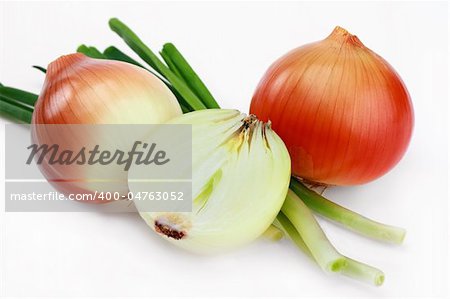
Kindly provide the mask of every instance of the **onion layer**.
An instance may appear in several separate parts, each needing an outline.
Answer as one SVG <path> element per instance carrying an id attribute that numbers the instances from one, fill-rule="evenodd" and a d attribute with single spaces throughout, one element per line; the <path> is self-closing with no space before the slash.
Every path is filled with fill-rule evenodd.
<path id="1" fill-rule="evenodd" d="M 385 60 L 363 45 L 358 38 L 338 26 L 326 39 L 294 49 L 274 63 L 265 74 L 258 86 L 252 100 L 250 111 L 264 121 L 272 121 L 274 129 L 284 141 L 291 155 L 293 175 L 315 182 L 334 185 L 350 185 L 366 183 L 379 177 L 395 166 L 404 154 L 410 141 L 413 127 L 413 109 L 407 89 L 399 76 Z"/>
<path id="2" fill-rule="evenodd" d="M 191 213 L 171 212 L 164 213 L 156 212 L 148 212 L 143 209 L 143 202 L 135 201 L 135 205 L 148 225 L 164 238 L 176 245 L 195 252 L 204 253 L 212 253 L 230 249 L 251 242 L 265 232 L 277 215 L 281 208 L 288 190 L 290 174 L 290 160 L 286 147 L 280 138 L 273 132 L 268 124 L 234 110 L 212 109 L 188 113 L 168 122 L 172 124 L 192 124 L 192 204 L 193 208 Z M 128 177 L 134 179 L 145 178 L 146 167 L 132 165 Z M 137 193 L 145 191 L 149 187 L 130 179 L 129 184 L 131 192 Z"/>

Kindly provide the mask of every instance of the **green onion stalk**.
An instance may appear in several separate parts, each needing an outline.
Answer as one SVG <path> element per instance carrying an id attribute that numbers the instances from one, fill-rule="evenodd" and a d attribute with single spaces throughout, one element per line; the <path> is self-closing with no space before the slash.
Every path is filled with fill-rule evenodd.
<path id="1" fill-rule="evenodd" d="M 383 224 L 362 216 L 331 201 L 309 188 L 299 179 L 292 177 L 289 190 L 281 210 L 273 224 L 268 229 L 264 235 L 269 239 L 278 240 L 285 234 L 296 246 L 313 260 L 326 272 L 339 273 L 346 276 L 378 286 L 384 282 L 384 272 L 373 267 L 345 256 L 338 252 L 331 243 L 316 220 L 313 212 L 364 236 L 387 242 L 401 244 L 405 235 L 405 230 L 400 228 Z M 77 51 L 93 58 L 117 60 L 133 64 L 149 71 L 162 80 L 176 96 L 184 113 L 205 109 L 220 108 L 216 100 L 198 75 L 177 48 L 171 43 L 165 44 L 160 52 L 162 60 L 128 27 L 118 19 L 114 18 L 109 21 L 110 29 L 118 34 L 123 40 L 148 66 L 141 64 L 114 46 L 110 46 L 103 51 L 91 46 L 82 45 L 78 47 Z M 14 88 L 0 85 L 0 106 L 2 114 L 24 123 L 30 123 L 33 111 L 33 107 L 39 95 Z M 39 66 L 32 66 L 45 73 L 46 69 Z"/>

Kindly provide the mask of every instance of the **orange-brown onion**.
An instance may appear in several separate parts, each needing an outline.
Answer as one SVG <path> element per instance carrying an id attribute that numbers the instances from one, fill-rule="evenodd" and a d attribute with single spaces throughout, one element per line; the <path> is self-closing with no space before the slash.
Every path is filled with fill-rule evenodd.
<path id="1" fill-rule="evenodd" d="M 133 127 L 116 127 L 121 131 L 112 133 L 111 126 L 84 127 L 68 125 L 91 125 L 110 124 L 115 125 L 160 124 L 182 114 L 181 109 L 174 95 L 160 79 L 143 69 L 127 63 L 116 61 L 90 58 L 78 53 L 60 57 L 49 65 L 42 91 L 35 106 L 32 121 L 32 141 L 38 145 L 47 144 L 59 144 L 59 154 L 64 150 L 70 150 L 77 153 L 82 147 L 86 147 L 86 153 L 96 145 L 100 145 L 100 150 L 108 150 L 113 153 L 117 150 L 127 151 L 131 148 L 133 140 L 129 140 L 127 130 L 133 130 Z M 66 194 L 95 194 L 95 191 L 117 193 L 126 198 L 128 192 L 127 173 L 122 165 L 115 164 L 90 166 L 85 163 L 81 165 L 73 164 L 69 166 L 49 163 L 50 154 L 46 154 L 43 164 L 39 165 L 41 171 L 49 182 L 58 190 Z M 99 199 L 92 202 L 105 202 Z M 48 125 L 59 125 L 54 127 Z"/>
<path id="2" fill-rule="evenodd" d="M 263 121 L 272 121 L 273 127 L 286 144 L 291 156 L 293 175 L 315 182 L 332 185 L 352 185 L 365 183 L 380 177 L 396 165 L 405 153 L 412 134 L 414 118 L 412 105 L 408 91 L 399 76 L 387 61 L 363 45 L 359 39 L 342 28 L 336 27 L 334 31 L 324 40 L 296 48 L 279 59 L 268 69 L 258 86 L 251 102 L 250 112 Z"/>

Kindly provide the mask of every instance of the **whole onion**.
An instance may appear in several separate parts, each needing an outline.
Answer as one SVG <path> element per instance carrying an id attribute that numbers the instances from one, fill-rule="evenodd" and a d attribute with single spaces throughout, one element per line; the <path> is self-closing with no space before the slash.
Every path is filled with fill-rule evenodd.
<path id="1" fill-rule="evenodd" d="M 250 111 L 263 121 L 272 121 L 273 128 L 285 142 L 291 156 L 293 175 L 300 177 L 313 182 L 334 185 L 350 185 L 366 183 L 383 175 L 399 162 L 406 150 L 412 134 L 414 118 L 412 105 L 407 89 L 398 74 L 384 59 L 363 45 L 359 39 L 342 28 L 337 27 L 326 39 L 294 49 L 276 61 L 265 74 L 258 86 L 252 100 Z"/>
<path id="2" fill-rule="evenodd" d="M 116 125 L 159 124 L 182 114 L 181 109 L 175 97 L 161 80 L 142 68 L 124 62 L 102 59 L 93 59 L 78 53 L 60 57 L 49 65 L 42 91 L 35 105 L 32 121 L 32 135 L 34 143 L 40 145 L 48 145 L 57 144 L 61 150 L 66 149 L 76 153 L 84 146 L 88 151 L 98 144 L 103 149 L 112 151 L 119 150 L 126 152 L 133 147 L 126 131 L 133 130 L 132 126 L 117 126 L 117 133 L 109 126 L 94 126 L 88 127 L 79 125 Z M 108 165 L 90 166 L 85 163 L 81 165 L 73 164 L 69 166 L 49 163 L 49 155 L 46 156 L 39 168 L 48 181 L 64 194 L 95 194 L 99 191 L 116 192 L 125 197 L 128 191 L 127 174 L 123 166 L 112 163 Z M 95 198 L 94 202 L 104 202 Z"/>

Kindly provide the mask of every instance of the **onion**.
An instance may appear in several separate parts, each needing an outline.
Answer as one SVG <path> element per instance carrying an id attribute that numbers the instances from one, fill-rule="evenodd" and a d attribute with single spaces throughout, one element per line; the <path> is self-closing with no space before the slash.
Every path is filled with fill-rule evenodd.
<path id="1" fill-rule="evenodd" d="M 160 79 L 143 69 L 127 63 L 102 59 L 93 59 L 81 54 L 71 54 L 59 58 L 49 65 L 42 91 L 35 105 L 32 121 L 32 134 L 35 144 L 63 144 L 64 148 L 80 150 L 81 146 L 100 145 L 104 148 L 118 149 L 122 148 L 127 149 L 131 145 L 123 143 L 126 138 L 117 141 L 118 133 L 108 137 L 100 134 L 98 127 L 92 132 L 85 133 L 86 129 L 78 129 L 74 126 L 59 126 L 60 132 L 50 126 L 45 127 L 40 125 L 99 124 L 159 124 L 183 113 L 175 97 Z M 99 191 L 118 192 L 124 196 L 128 193 L 127 174 L 122 165 L 112 165 L 97 167 L 87 167 L 81 168 L 53 165 L 49 163 L 41 163 L 40 168 L 45 177 L 60 191 L 66 194 L 71 193 L 83 193 L 87 194 Z M 107 180 L 114 183 L 108 185 L 96 183 L 98 179 Z"/>
<path id="2" fill-rule="evenodd" d="M 363 45 L 358 38 L 337 26 L 334 31 L 324 40 L 303 46 L 293 50 L 275 62 L 266 73 L 260 82 L 252 99 L 250 111 L 263 121 L 271 120 L 274 129 L 284 141 L 291 156 L 293 175 L 300 177 L 313 182 L 334 185 L 350 185 L 366 183 L 379 177 L 396 165 L 404 154 L 410 141 L 413 127 L 413 109 L 407 89 L 399 76 L 385 60 Z"/>
<path id="3" fill-rule="evenodd" d="M 144 69 L 124 62 L 101 59 L 93 59 L 79 53 L 60 57 L 49 65 L 42 91 L 36 104 L 32 124 L 148 124 L 161 123 L 181 114 L 181 110 L 175 97 L 161 80 Z"/>
<path id="4" fill-rule="evenodd" d="M 287 149 L 282 141 L 272 130 L 269 124 L 261 122 L 251 115 L 247 116 L 235 110 L 209 109 L 189 113 L 167 122 L 171 124 L 192 124 L 192 213 L 172 212 L 149 212 L 144 208 L 145 202 L 138 200 L 134 202 L 142 217 L 151 228 L 167 240 L 178 246 L 199 253 L 214 253 L 234 248 L 250 242 L 265 232 L 274 220 L 283 205 L 288 189 L 290 177 L 290 160 Z M 129 190 L 135 194 L 148 191 L 148 186 L 137 181 L 146 177 L 147 167 L 134 164 L 129 171 Z"/>

